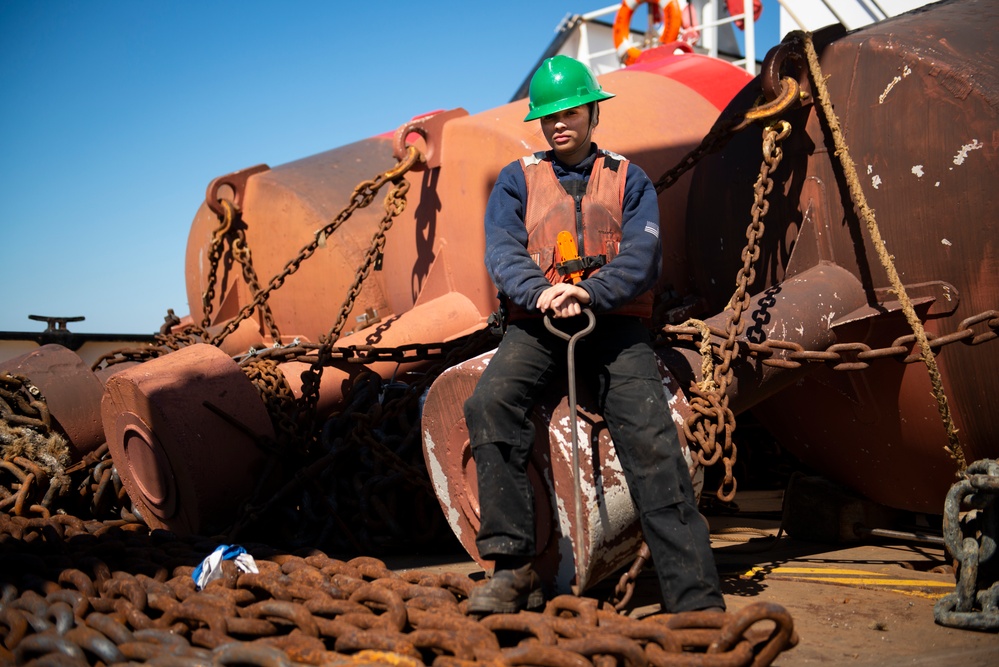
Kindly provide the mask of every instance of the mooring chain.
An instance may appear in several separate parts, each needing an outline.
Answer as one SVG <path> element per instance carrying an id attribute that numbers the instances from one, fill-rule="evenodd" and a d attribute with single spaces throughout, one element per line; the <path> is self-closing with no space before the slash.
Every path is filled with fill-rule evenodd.
<path id="1" fill-rule="evenodd" d="M 365 365 L 386 362 L 400 364 L 421 361 L 444 359 L 459 343 L 454 341 L 439 343 L 415 343 L 382 347 L 371 345 L 334 346 L 328 349 L 328 359 L 344 363 Z M 235 359 L 242 367 L 259 359 L 269 359 L 279 364 L 290 362 L 312 363 L 321 346 L 319 343 L 300 342 L 284 345 L 251 350 Z"/>
<path id="2" fill-rule="evenodd" d="M 388 182 L 394 182 L 413 167 L 422 157 L 418 149 L 410 144 L 407 148 L 407 156 L 395 166 L 371 180 L 363 181 L 356 186 L 346 207 L 329 223 L 314 233 L 313 240 L 301 248 L 298 254 L 288 262 L 284 268 L 269 281 L 267 286 L 256 293 L 254 299 L 243 307 L 237 315 L 226 323 L 225 327 L 212 339 L 213 344 L 218 345 L 258 308 L 263 306 L 272 292 L 280 288 L 288 278 L 298 270 L 303 262 L 310 258 L 316 251 L 353 213 L 356 209 L 368 206 L 373 200 L 378 191 Z"/>
<path id="3" fill-rule="evenodd" d="M 764 61 L 764 75 L 761 79 L 762 92 L 752 107 L 741 113 L 718 119 L 697 147 L 684 156 L 677 165 L 663 174 L 654 184 L 657 194 L 661 194 L 675 183 L 706 156 L 723 148 L 735 134 L 755 123 L 775 119 L 793 107 L 803 102 L 805 97 L 792 77 L 782 75 L 782 71 L 794 54 L 788 48 L 777 46 L 769 52 Z M 703 380 L 690 388 L 696 398 L 690 403 L 695 415 L 684 425 L 685 435 L 702 448 L 695 454 L 703 465 L 710 465 L 722 458 L 725 467 L 725 474 L 719 488 L 719 497 L 734 498 L 736 486 L 733 471 L 736 453 L 732 440 L 735 423 L 734 415 L 727 405 L 728 401 L 715 378 L 706 324 L 692 319 L 693 330 L 702 332 L 701 344 Z M 770 126 L 764 130 L 764 159 L 760 175 L 754 188 L 753 220 L 747 233 L 750 243 L 743 252 L 744 266 L 740 273 L 753 270 L 751 262 L 746 268 L 747 253 L 752 262 L 759 256 L 759 250 L 749 248 L 762 233 L 762 218 L 769 206 L 765 199 L 760 204 L 761 184 L 766 196 L 772 188 L 772 180 L 768 185 L 762 182 L 769 179 L 762 170 L 772 171 L 767 162 L 775 156 L 778 164 L 781 153 L 776 139 L 786 129 L 782 124 L 780 133 L 772 133 Z M 622 576 L 615 589 L 615 603 L 624 606 L 632 594 L 639 574 L 648 556 L 648 546 L 643 542 L 632 566 Z M 731 336 L 726 334 L 724 346 L 718 352 L 726 372 L 726 386 L 731 377 L 731 356 L 736 351 Z M 724 432 L 724 442 L 718 447 L 719 430 Z M 741 330 L 740 318 L 733 313 L 737 329 Z"/>
<path id="4" fill-rule="evenodd" d="M 211 315 L 213 311 L 216 294 L 215 289 L 219 267 L 221 263 L 225 239 L 231 229 L 235 216 L 234 204 L 226 199 L 220 199 L 219 225 L 213 233 L 208 253 L 208 272 L 206 278 L 206 285 L 202 295 L 202 304 L 203 314 L 201 324 L 202 329 L 207 330 L 211 324 Z"/>
<path id="5" fill-rule="evenodd" d="M 180 322 L 170 309 L 161 331 L 154 336 L 155 344 L 136 348 L 122 348 L 111 351 L 99 357 L 91 366 L 91 370 L 95 371 L 124 363 L 142 363 L 165 355 L 182 348 L 197 344 L 210 342 L 210 336 L 205 329 L 198 325 L 189 323 L 179 327 Z"/>
<path id="6" fill-rule="evenodd" d="M 399 520 L 383 508 L 400 506 L 416 515 L 433 515 L 437 502 L 418 443 L 420 438 L 419 401 L 429 385 L 443 369 L 495 346 L 496 334 L 486 328 L 443 346 L 417 346 L 413 352 L 433 351 L 404 359 L 436 360 L 435 365 L 420 372 L 416 381 L 408 385 L 397 383 L 393 398 L 388 397 L 380 377 L 370 372 L 358 375 L 346 397 L 344 409 L 325 423 L 317 447 L 307 453 L 299 469 L 278 492 L 254 494 L 230 530 L 229 539 L 234 540 L 245 530 L 283 506 L 313 507 L 312 513 L 290 513 L 304 525 L 288 531 L 307 543 L 306 536 L 330 534 L 331 530 L 342 537 L 343 546 L 360 551 L 372 547 L 365 542 L 387 538 L 372 524 L 381 523 L 386 530 L 399 530 Z M 354 508 L 358 488 L 370 489 L 374 486 L 379 492 L 366 497 L 367 507 Z M 422 533 L 409 536 L 425 542 L 440 534 L 424 529 Z M 355 534 L 350 524 L 363 523 L 367 538 Z M 319 503 L 307 501 L 306 495 L 319 499 Z M 300 349 L 291 358 L 302 360 Z M 266 350 L 267 354 L 281 355 L 278 351 Z M 373 514 L 381 515 L 381 520 L 375 520 Z M 428 508 L 427 512 L 418 511 L 420 507 Z M 450 530 L 444 525 L 438 530 Z"/>
<path id="7" fill-rule="evenodd" d="M 278 367 L 278 363 L 275 359 L 253 358 L 250 363 L 241 365 L 241 369 L 257 390 L 266 408 L 277 435 L 277 439 L 282 445 L 291 446 L 299 430 L 292 417 L 296 400 L 287 379 Z M 270 443 L 261 443 L 267 449 Z M 276 454 L 280 450 L 274 450 Z"/>
<path id="8" fill-rule="evenodd" d="M 255 271 L 253 267 L 250 249 L 247 243 L 245 229 L 240 228 L 234 231 L 235 238 L 231 240 L 232 253 L 242 267 L 243 278 L 250 290 L 251 294 L 256 295 L 262 291 Z M 265 327 L 274 341 L 280 341 L 282 336 L 275 320 L 268 300 L 264 299 L 260 306 L 261 316 Z"/>
<path id="9" fill-rule="evenodd" d="M 732 363 L 739 354 L 739 343 L 737 339 L 744 329 L 743 315 L 750 305 L 749 287 L 755 280 L 755 265 L 760 255 L 760 241 L 766 228 L 763 221 L 770 207 L 766 198 L 773 190 L 772 174 L 778 167 L 783 156 L 780 144 L 790 133 L 790 123 L 779 121 L 764 128 L 762 149 L 763 157 L 758 178 L 754 186 L 754 200 L 751 210 L 752 220 L 747 230 L 747 243 L 741 254 L 743 263 L 736 275 L 736 289 L 728 304 L 729 314 L 719 356 L 720 362 L 713 370 L 713 385 L 706 390 L 705 386 L 692 383 L 690 404 L 693 414 L 683 425 L 686 438 L 700 445 L 696 455 L 702 465 L 709 466 L 721 461 L 725 470 L 717 492 L 719 499 L 728 502 L 734 499 L 737 485 L 733 472 L 737 452 L 732 437 L 736 424 L 734 414 L 728 405 L 729 399 L 726 392 L 734 373 Z"/>
<path id="10" fill-rule="evenodd" d="M 4 565 L 20 565 L 7 571 L 0 608 L 0 659 L 19 665 L 61 653 L 61 664 L 116 664 L 168 655 L 179 661 L 280 665 L 345 663 L 458 666 L 515 664 L 584 665 L 626 664 L 633 667 L 650 665 L 767 666 L 798 641 L 787 610 L 773 603 L 755 602 L 736 612 L 690 612 L 637 619 L 620 614 L 591 598 L 556 596 L 541 611 L 478 617 L 466 613 L 468 595 L 481 583 L 455 572 L 394 571 L 378 558 L 362 557 L 341 561 L 317 551 L 307 557 L 283 554 L 262 545 L 247 544 L 258 572 L 241 572 L 232 561 L 222 561 L 221 576 L 198 590 L 192 576 L 194 567 L 214 545 L 209 539 L 156 535 L 138 523 L 86 521 L 66 515 L 30 519 L 0 515 Z"/>
<path id="11" fill-rule="evenodd" d="M 757 359 L 762 365 L 785 369 L 797 369 L 808 363 L 820 363 L 836 371 L 858 371 L 868 369 L 875 360 L 888 359 L 907 364 L 923 361 L 923 355 L 912 351 L 916 343 L 914 333 L 897 337 L 889 346 L 877 348 L 859 342 L 834 344 L 824 350 L 807 350 L 799 343 L 774 339 L 769 339 L 760 343 L 744 340 L 740 342 L 740 351 L 747 357 Z M 930 347 L 937 354 L 947 345 L 959 343 L 969 346 L 976 346 L 999 338 L 999 309 L 991 309 L 962 320 L 955 331 L 945 334 L 926 333 Z M 706 335 L 703 328 L 687 323 L 682 325 L 666 325 L 660 330 L 657 345 L 696 347 L 704 354 L 704 340 L 710 335 L 708 357 L 721 355 L 722 346 L 719 341 L 726 337 L 725 331 L 710 327 Z M 979 332 L 974 328 L 982 324 L 986 328 Z"/>
<path id="12" fill-rule="evenodd" d="M 22 426 L 31 427 L 46 436 L 51 429 L 51 418 L 47 405 L 39 389 L 33 385 L 28 377 L 19 374 L 7 372 L 0 372 L 0 418 L 12 426 Z"/>
<path id="13" fill-rule="evenodd" d="M 738 133 L 754 123 L 767 121 L 778 117 L 793 107 L 802 103 L 806 99 L 796 80 L 783 74 L 783 70 L 799 55 L 784 44 L 775 47 L 765 56 L 761 80 L 761 93 L 752 106 L 741 113 L 719 118 L 698 145 L 684 156 L 677 165 L 664 173 L 655 181 L 654 186 L 658 195 L 673 186 L 684 174 L 695 166 L 706 156 L 722 149 Z"/>
<path id="14" fill-rule="evenodd" d="M 999 630 L 999 579 L 996 575 L 997 554 L 999 539 L 999 461 L 984 459 L 971 464 L 959 475 L 961 479 L 951 487 L 944 504 L 943 533 L 948 551 L 958 563 L 956 590 L 940 599 L 934 606 L 934 617 L 938 623 L 950 627 L 987 631 Z"/>
<path id="15" fill-rule="evenodd" d="M 728 143 L 737 131 L 744 126 L 744 117 L 719 119 L 701 141 L 699 145 L 685 155 L 676 166 L 662 174 L 654 184 L 657 194 L 661 194 L 676 183 L 684 174 L 695 166 L 706 156 L 720 150 Z"/>
<path id="16" fill-rule="evenodd" d="M 621 611 L 627 607 L 633 597 L 638 578 L 645 566 L 651 559 L 651 550 L 647 543 L 643 540 L 635 558 L 628 570 L 623 573 L 616 585 L 612 600 L 612 604 L 616 610 Z"/>
<path id="17" fill-rule="evenodd" d="M 225 241 L 228 240 L 232 256 L 240 265 L 244 280 L 255 300 L 261 290 L 246 238 L 246 230 L 241 218 L 241 212 L 232 201 L 225 198 L 219 198 L 219 226 L 213 233 L 208 255 L 209 270 L 206 279 L 206 287 L 202 296 L 203 314 L 201 328 L 207 331 L 210 325 L 215 298 L 215 288 L 218 270 L 221 262 Z M 280 340 L 280 332 L 266 297 L 260 305 L 260 311 L 265 326 L 274 340 Z"/>
<path id="18" fill-rule="evenodd" d="M 115 471 L 105 443 L 74 464 L 68 465 L 68 452 L 60 459 L 55 459 L 51 453 L 32 452 L 33 459 L 10 453 L 0 461 L 0 511 L 18 517 L 46 517 L 68 513 L 80 513 L 94 517 L 131 516 L 130 505 L 122 483 Z"/>
<path id="19" fill-rule="evenodd" d="M 306 442 L 313 438 L 316 430 L 316 416 L 321 378 L 325 366 L 329 365 L 330 356 L 333 345 L 339 338 L 363 284 L 376 263 L 380 264 L 386 241 L 385 237 L 395 218 L 405 210 L 409 182 L 402 177 L 416 163 L 420 152 L 411 145 L 408 152 L 409 159 L 401 162 L 395 169 L 382 175 L 391 174 L 392 187 L 385 197 L 385 213 L 351 285 L 331 329 L 325 335 L 320 337 L 320 345 L 315 360 L 310 368 L 301 374 L 302 386 L 296 420 L 302 429 L 301 435 Z"/>

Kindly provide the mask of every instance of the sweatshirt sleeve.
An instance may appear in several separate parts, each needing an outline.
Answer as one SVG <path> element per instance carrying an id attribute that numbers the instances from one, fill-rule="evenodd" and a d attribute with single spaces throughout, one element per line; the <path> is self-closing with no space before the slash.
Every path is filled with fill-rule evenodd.
<path id="1" fill-rule="evenodd" d="M 619 308 L 655 286 L 661 274 L 662 262 L 662 248 L 660 237 L 658 196 L 652 183 L 644 171 L 633 163 L 629 162 L 623 206 L 622 221 L 622 237 L 618 254 L 597 272 L 578 284 L 590 294 L 592 307 L 595 312 L 606 312 Z"/>
<path id="2" fill-rule="evenodd" d="M 522 167 L 516 160 L 504 168 L 500 173 L 488 201 L 485 216 L 485 264 L 490 277 L 500 294 L 524 309 L 535 310 L 538 297 L 550 284 L 543 272 L 527 251 L 528 236 L 524 220 L 527 189 Z"/>

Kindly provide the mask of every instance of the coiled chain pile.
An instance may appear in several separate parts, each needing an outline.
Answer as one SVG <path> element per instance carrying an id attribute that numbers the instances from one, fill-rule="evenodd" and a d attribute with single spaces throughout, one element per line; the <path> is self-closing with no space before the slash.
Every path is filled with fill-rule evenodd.
<path id="1" fill-rule="evenodd" d="M 255 560 L 259 573 L 241 572 L 232 561 L 222 561 L 223 576 L 197 591 L 191 572 L 217 544 L 208 538 L 186 538 L 125 521 L 86 521 L 65 515 L 31 519 L 0 513 L 0 664 L 109 665 L 141 663 L 165 665 L 238 664 L 269 665 L 381 664 L 448 667 L 477 664 L 574 666 L 597 665 L 765 665 L 796 642 L 790 616 L 778 605 L 757 602 L 736 613 L 694 612 L 637 619 L 621 615 L 594 599 L 562 595 L 551 600 L 542 613 L 525 612 L 476 618 L 464 613 L 468 594 L 479 582 L 464 574 L 390 570 L 383 561 L 368 556 L 341 561 L 317 551 L 291 555 L 260 544 L 243 545 Z"/>

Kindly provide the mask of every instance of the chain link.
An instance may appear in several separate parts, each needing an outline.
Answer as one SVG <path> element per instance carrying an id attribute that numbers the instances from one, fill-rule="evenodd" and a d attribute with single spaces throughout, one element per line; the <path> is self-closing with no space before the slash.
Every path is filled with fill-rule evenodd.
<path id="1" fill-rule="evenodd" d="M 363 284 L 376 262 L 380 262 L 386 241 L 385 236 L 392 225 L 395 217 L 404 212 L 409 184 L 400 174 L 393 182 L 393 186 L 387 194 L 385 200 L 385 213 L 351 285 L 334 324 L 327 334 L 320 337 L 320 346 L 310 369 L 302 373 L 302 392 L 296 417 L 302 439 L 306 442 L 312 441 L 315 436 L 320 383 L 324 367 L 330 364 L 330 354 L 334 342 L 338 340 Z"/>
<path id="2" fill-rule="evenodd" d="M 834 344 L 825 350 L 806 350 L 798 343 L 774 339 L 758 343 L 743 340 L 739 342 L 740 349 L 746 357 L 753 358 L 765 366 L 793 370 L 809 363 L 821 363 L 836 371 L 859 371 L 868 369 L 874 361 L 889 359 L 908 364 L 922 361 L 922 355 L 912 352 L 915 345 L 915 334 L 909 334 L 896 338 L 889 347 L 873 348 L 863 343 Z M 937 335 L 927 333 L 931 347 L 936 354 L 948 344 L 961 343 L 967 346 L 976 346 L 999 338 L 999 310 L 991 309 L 965 319 L 953 333 Z M 657 344 L 672 347 L 695 347 L 701 350 L 702 328 L 685 324 L 681 325 L 666 325 L 659 330 Z M 722 345 L 718 340 L 726 337 L 725 332 L 715 328 L 710 328 L 712 356 L 721 357 Z M 983 324 L 988 328 L 977 333 L 974 327 Z"/>
<path id="3" fill-rule="evenodd" d="M 28 377 L 16 373 L 0 372 L 0 417 L 9 425 L 32 427 L 45 436 L 51 431 L 51 417 L 46 403 L 39 389 L 33 385 Z"/>
<path id="4" fill-rule="evenodd" d="M 359 208 L 364 208 L 370 204 L 379 190 L 387 183 L 396 181 L 419 162 L 421 156 L 419 150 L 410 144 L 407 148 L 407 156 L 391 169 L 379 175 L 375 179 L 361 182 L 357 185 L 350 198 L 348 205 L 328 224 L 315 232 L 313 240 L 302 248 L 296 257 L 290 260 L 283 269 L 270 280 L 267 287 L 257 292 L 251 302 L 245 305 L 235 317 L 228 321 L 223 329 L 212 340 L 213 344 L 218 345 L 258 308 L 262 307 L 272 292 L 283 286 L 285 280 L 296 272 L 304 261 L 310 258 L 329 236 L 335 233 L 344 222 Z"/>
<path id="5" fill-rule="evenodd" d="M 934 619 L 944 626 L 987 631 L 999 630 L 999 579 L 996 575 L 995 560 L 999 535 L 999 461 L 984 459 L 971 464 L 959 475 L 962 479 L 951 487 L 946 499 L 943 525 L 945 542 L 949 552 L 958 563 L 956 590 L 938 601 L 934 607 Z"/>
<path id="6" fill-rule="evenodd" d="M 449 667 L 516 664 L 665 666 L 698 664 L 707 667 L 765 667 L 799 641 L 790 615 L 779 604 L 755 602 L 736 612 L 689 612 L 636 619 L 616 612 L 597 599 L 558 595 L 541 611 L 478 617 L 466 613 L 468 595 L 482 583 L 458 572 L 395 571 L 373 556 L 341 560 L 313 550 L 309 556 L 286 554 L 259 544 L 245 544 L 258 572 L 241 572 L 232 561 L 221 561 L 221 576 L 199 590 L 193 578 L 194 565 L 215 547 L 215 541 L 150 532 L 143 525 L 121 521 L 95 522 L 62 515 L 28 518 L 0 514 L 0 535 L 9 561 L 20 565 L 5 572 L 0 621 L 3 652 L 12 664 L 124 664 L 166 658 L 179 664 L 251 664 L 272 665 L 383 664 Z"/>
<path id="7" fill-rule="evenodd" d="M 345 399 L 345 410 L 327 420 L 315 444 L 298 459 L 293 474 L 281 477 L 277 492 L 267 492 L 264 484 L 250 499 L 228 533 L 231 541 L 259 526 L 273 525 L 276 516 L 281 516 L 293 543 L 303 546 L 338 537 L 340 548 L 363 552 L 382 551 L 391 544 L 410 549 L 416 544 L 441 542 L 441 531 L 448 532 L 449 527 L 432 525 L 440 517 L 435 494 L 422 456 L 419 402 L 429 385 L 443 370 L 497 345 L 496 336 L 488 327 L 441 347 L 408 346 L 424 359 L 437 362 L 419 374 L 410 386 L 397 382 L 386 388 L 375 373 L 359 373 Z M 286 507 L 310 508 L 309 512 L 284 513 Z M 301 355 L 301 350 L 284 350 L 284 354 Z M 410 516 L 409 526 L 401 525 L 403 516 Z M 277 475 L 278 461 L 272 465 Z M 407 354 L 405 360 L 418 358 Z"/>
<path id="8" fill-rule="evenodd" d="M 221 261 L 225 238 L 231 228 L 235 214 L 234 204 L 226 199 L 219 199 L 222 212 L 219 217 L 219 227 L 214 231 L 208 254 L 209 271 L 206 277 L 206 286 L 202 296 L 202 303 L 203 315 L 201 325 L 203 329 L 207 330 L 211 323 L 211 315 L 213 311 L 215 298 L 215 286 L 217 282 L 217 274 Z"/>
<path id="9" fill-rule="evenodd" d="M 743 313 L 750 307 L 748 288 L 755 280 L 755 265 L 760 255 L 759 242 L 765 230 L 763 220 L 770 208 L 766 198 L 772 192 L 773 181 L 770 175 L 776 170 L 782 159 L 780 144 L 790 133 L 791 127 L 785 120 L 772 125 L 764 128 L 762 149 L 763 157 L 759 175 L 754 186 L 754 200 L 751 210 L 752 220 L 747 230 L 747 244 L 742 252 L 743 265 L 737 273 L 735 291 L 729 302 L 730 312 L 719 356 L 720 362 L 713 370 L 713 385 L 706 387 L 693 384 L 690 389 L 691 394 L 690 403 L 692 414 L 684 424 L 684 431 L 687 438 L 699 446 L 696 456 L 702 465 L 709 466 L 721 461 L 724 467 L 724 473 L 717 492 L 719 499 L 728 503 L 734 499 L 737 485 L 733 472 L 737 451 L 732 438 L 737 423 L 726 393 L 734 373 L 731 364 L 739 354 L 738 336 L 744 331 Z"/>

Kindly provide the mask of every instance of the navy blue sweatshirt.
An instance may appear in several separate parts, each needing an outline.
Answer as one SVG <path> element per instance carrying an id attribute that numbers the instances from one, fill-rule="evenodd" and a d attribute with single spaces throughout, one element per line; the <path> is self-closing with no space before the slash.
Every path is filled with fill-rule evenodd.
<path id="1" fill-rule="evenodd" d="M 623 204 L 622 237 L 618 255 L 598 271 L 578 284 L 590 295 L 590 307 L 596 313 L 607 312 L 623 306 L 655 285 L 661 273 L 662 249 L 659 234 L 659 216 L 657 194 L 651 181 L 641 168 L 629 161 Z M 485 213 L 485 266 L 501 296 L 530 311 L 537 312 L 536 305 L 540 294 L 551 285 L 538 265 L 526 251 L 528 238 L 524 217 L 527 188 L 522 166 L 518 159 L 503 168 L 491 193 Z M 547 153 L 559 181 L 588 179 L 595 160 L 597 147 L 593 143 L 590 155 L 577 165 L 569 167 L 554 157 L 552 150 Z M 575 220 L 566 220 L 566 230 L 575 229 Z"/>

